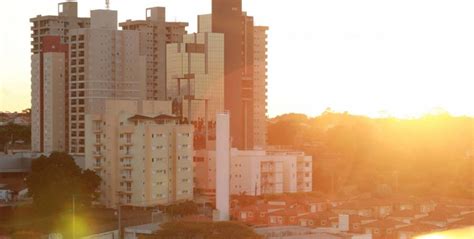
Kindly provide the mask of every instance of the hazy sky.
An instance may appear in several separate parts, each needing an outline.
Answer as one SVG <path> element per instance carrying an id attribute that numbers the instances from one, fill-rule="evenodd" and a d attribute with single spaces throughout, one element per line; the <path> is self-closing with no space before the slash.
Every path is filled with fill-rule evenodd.
<path id="1" fill-rule="evenodd" d="M 438 107 L 444 108 L 453 114 L 474 114 L 474 0 L 294 0 L 290 1 L 276 0 L 244 0 L 244 10 L 255 17 L 255 24 L 269 26 L 268 107 L 270 116 L 290 112 L 299 112 L 317 116 L 327 107 L 340 111 L 377 116 L 382 113 L 397 116 L 416 116 Z M 39 14 L 56 14 L 58 1 L 52 0 L 1 1 L 0 12 L 1 35 L 0 40 L 0 111 L 14 111 L 30 107 L 30 30 L 29 18 Z M 157 6 L 167 7 L 168 20 L 188 21 L 190 25 L 189 32 L 195 31 L 196 15 L 210 12 L 212 0 L 111 0 L 111 8 L 119 11 L 119 20 L 144 18 L 146 7 Z M 89 9 L 104 8 L 104 1 L 81 0 L 79 4 L 80 16 L 89 16 Z"/>

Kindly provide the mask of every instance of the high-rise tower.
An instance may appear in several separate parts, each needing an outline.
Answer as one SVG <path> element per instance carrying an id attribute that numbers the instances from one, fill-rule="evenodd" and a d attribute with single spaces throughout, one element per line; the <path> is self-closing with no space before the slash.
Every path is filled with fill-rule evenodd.
<path id="1" fill-rule="evenodd" d="M 137 100 L 145 98 L 146 76 L 144 69 L 146 62 L 146 57 L 140 50 L 140 33 L 136 31 L 125 30 L 121 31 L 117 29 L 117 11 L 109 10 L 92 10 L 91 15 L 91 27 L 87 29 L 74 29 L 69 34 L 70 39 L 69 50 L 69 133 L 69 152 L 76 156 L 84 156 L 85 150 L 85 114 L 99 114 L 104 113 L 107 99 L 126 100 Z"/>
<path id="2" fill-rule="evenodd" d="M 32 150 L 39 152 L 67 151 L 68 145 L 68 79 L 69 71 L 68 58 L 69 30 L 81 28 L 88 28 L 90 24 L 90 18 L 78 18 L 78 6 L 77 2 L 69 2 L 58 3 L 58 16 L 51 15 L 45 16 L 39 15 L 29 20 L 32 24 L 31 29 L 32 46 L 31 51 L 31 87 L 32 121 L 31 134 Z"/>
<path id="3" fill-rule="evenodd" d="M 224 85 L 225 99 L 225 107 L 230 113 L 230 129 L 232 140 L 232 146 L 242 149 L 246 149 L 253 148 L 253 73 L 253 36 L 254 32 L 253 27 L 253 18 L 246 15 L 242 10 L 242 0 L 212 0 L 212 31 L 218 33 L 224 33 L 224 50 L 225 54 L 224 65 L 225 81 Z"/>

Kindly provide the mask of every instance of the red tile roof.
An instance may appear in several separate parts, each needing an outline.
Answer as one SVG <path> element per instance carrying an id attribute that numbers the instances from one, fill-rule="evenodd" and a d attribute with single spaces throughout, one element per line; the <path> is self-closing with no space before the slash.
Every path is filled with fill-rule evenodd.
<path id="1" fill-rule="evenodd" d="M 373 222 L 369 223 L 364 225 L 364 227 L 375 228 L 393 228 L 399 226 L 408 225 L 405 223 L 390 219 L 383 219 Z"/>
<path id="2" fill-rule="evenodd" d="M 309 213 L 308 214 L 302 215 L 297 218 L 304 219 L 322 219 L 337 218 L 338 216 L 337 214 L 327 211 L 323 212 Z"/>
<path id="3" fill-rule="evenodd" d="M 389 217 L 404 218 L 413 218 L 418 215 L 420 215 L 424 214 L 416 210 L 402 210 L 400 211 L 394 211 L 391 215 L 390 213 Z"/>
<path id="4" fill-rule="evenodd" d="M 357 215 L 350 215 L 349 218 L 350 223 L 352 223 L 356 222 L 361 223 L 365 221 L 376 220 L 375 218 L 363 216 Z"/>
<path id="5" fill-rule="evenodd" d="M 290 209 L 285 209 L 272 212 L 269 212 L 268 215 L 271 216 L 298 216 L 303 215 L 308 213 L 307 211 L 301 208 L 292 208 Z"/>
<path id="6" fill-rule="evenodd" d="M 440 230 L 440 228 L 434 225 L 421 223 L 414 223 L 408 226 L 399 228 L 398 231 L 406 232 L 410 232 L 421 233 L 430 232 Z"/>

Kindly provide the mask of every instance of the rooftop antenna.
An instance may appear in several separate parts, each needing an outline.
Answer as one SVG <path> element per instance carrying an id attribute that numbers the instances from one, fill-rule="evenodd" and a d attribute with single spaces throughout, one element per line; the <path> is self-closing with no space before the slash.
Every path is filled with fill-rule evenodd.
<path id="1" fill-rule="evenodd" d="M 106 9 L 110 9 L 110 0 L 107 0 L 105 1 L 106 5 Z"/>

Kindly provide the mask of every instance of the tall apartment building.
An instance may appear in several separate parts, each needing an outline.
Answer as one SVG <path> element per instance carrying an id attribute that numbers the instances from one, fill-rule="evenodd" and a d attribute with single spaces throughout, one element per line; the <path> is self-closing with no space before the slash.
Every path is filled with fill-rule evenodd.
<path id="1" fill-rule="evenodd" d="M 74 29 L 69 32 L 69 146 L 69 151 L 72 155 L 83 156 L 85 152 L 85 114 L 99 114 L 105 112 L 105 103 L 107 99 L 125 99 L 136 100 L 145 98 L 145 76 L 146 56 L 140 50 L 140 32 L 127 30 L 121 31 L 117 30 L 117 12 L 112 10 L 92 10 L 91 15 L 91 27 L 86 29 Z"/>
<path id="2" fill-rule="evenodd" d="M 256 148 L 263 149 L 266 145 L 266 69 L 267 37 L 266 32 L 269 27 L 255 27 L 253 18 L 242 11 L 242 0 L 212 0 L 212 14 L 200 16 L 198 23 L 199 27 L 199 31 L 205 31 L 221 33 L 225 34 L 225 109 L 230 111 L 231 117 L 231 134 L 233 146 L 240 149 L 252 149 Z"/>
<path id="3" fill-rule="evenodd" d="M 31 134 L 32 150 L 39 152 L 67 151 L 68 143 L 68 73 L 68 47 L 69 39 L 68 34 L 70 30 L 78 28 L 88 28 L 90 24 L 90 18 L 78 18 L 78 4 L 75 2 L 58 3 L 58 16 L 45 16 L 39 15 L 29 20 L 32 24 L 31 29 L 31 47 L 31 93 L 32 121 Z"/>
<path id="4" fill-rule="evenodd" d="M 150 100 L 167 100 L 166 91 L 166 43 L 178 43 L 183 41 L 183 36 L 187 33 L 186 31 L 187 23 L 177 22 L 166 22 L 166 13 L 164 7 L 155 7 L 146 9 L 146 20 L 128 20 L 125 22 L 119 23 L 123 30 L 135 30 L 140 32 L 140 51 L 146 55 L 146 98 Z"/>
<path id="5" fill-rule="evenodd" d="M 215 117 L 218 112 L 224 111 L 224 39 L 223 34 L 217 33 L 206 32 L 185 35 L 183 38 L 183 43 L 173 43 L 167 45 L 167 76 L 168 96 L 174 99 L 179 99 L 182 105 L 182 116 L 194 122 L 198 121 L 199 119 L 203 120 L 207 117 L 209 121 L 215 122 Z M 207 106 L 207 116 L 206 113 L 206 104 Z"/>
<path id="6" fill-rule="evenodd" d="M 152 206 L 193 199 L 193 126 L 189 124 L 182 124 L 178 117 L 171 115 L 171 101 L 141 101 L 107 100 L 104 114 L 87 114 L 85 123 L 86 141 L 86 168 L 95 170 L 102 179 L 100 201 L 108 207 L 115 207 L 119 204 L 135 206 Z"/>
<path id="7" fill-rule="evenodd" d="M 232 195 L 255 195 L 270 194 L 290 192 L 308 192 L 312 191 L 312 157 L 306 155 L 302 152 L 285 151 L 243 150 L 231 149 L 230 174 L 230 191 Z M 216 183 L 216 160 L 215 151 L 200 150 L 196 152 L 194 159 L 194 179 L 196 191 L 204 195 L 214 195 Z"/>
<path id="8" fill-rule="evenodd" d="M 32 47 L 31 52 L 34 54 L 40 53 L 42 48 L 42 38 L 45 36 L 59 36 L 62 44 L 68 44 L 68 34 L 71 29 L 82 28 L 88 28 L 90 25 L 90 18 L 82 18 L 78 17 L 78 2 L 67 1 L 69 2 L 58 3 L 58 16 L 45 16 L 39 15 L 35 17 L 30 19 L 33 26 L 31 28 L 32 32 L 31 36 L 32 38 Z"/>
<path id="9" fill-rule="evenodd" d="M 212 0 L 212 32 L 220 33 L 224 33 L 225 37 L 225 102 L 225 109 L 230 111 L 231 117 L 231 134 L 233 146 L 240 149 L 252 149 L 254 145 L 253 126 L 254 121 L 253 118 L 253 63 L 254 59 L 253 54 L 253 39 L 254 29 L 253 17 L 247 16 L 245 12 L 242 12 L 242 0 Z"/>
<path id="10" fill-rule="evenodd" d="M 262 26 L 256 26 L 254 29 L 254 58 L 253 93 L 253 112 L 254 120 L 253 124 L 254 148 L 264 149 L 266 147 L 267 133 L 267 84 L 267 33 L 268 27 Z"/>

